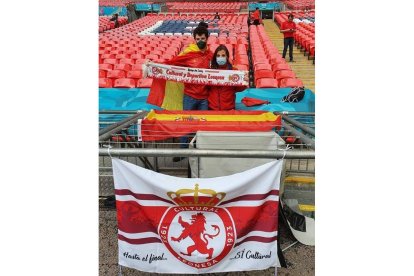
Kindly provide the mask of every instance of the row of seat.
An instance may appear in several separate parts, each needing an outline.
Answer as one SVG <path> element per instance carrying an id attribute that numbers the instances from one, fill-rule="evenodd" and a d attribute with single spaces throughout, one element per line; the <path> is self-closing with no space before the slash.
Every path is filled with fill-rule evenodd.
<path id="1" fill-rule="evenodd" d="M 140 19 L 116 29 L 107 31 L 102 34 L 102 37 L 112 37 L 116 36 L 120 37 L 131 38 L 135 37 L 137 33 L 144 33 L 150 35 L 154 35 L 152 32 L 156 24 L 161 24 L 163 23 L 157 23 L 161 20 L 183 20 L 183 17 L 179 16 L 160 17 L 156 16 L 146 16 Z M 245 23 L 247 19 L 247 15 L 234 15 L 230 16 L 223 16 L 221 20 L 217 22 L 219 34 L 215 36 L 223 37 L 236 37 L 243 36 L 247 37 L 248 29 Z M 200 20 L 200 17 L 194 16 L 195 17 L 190 17 L 184 20 L 195 21 Z M 183 35 L 183 33 L 172 33 L 172 35 Z M 191 35 L 191 31 L 185 34 L 187 35 Z"/>
<path id="2" fill-rule="evenodd" d="M 99 19 L 99 33 L 101 33 L 108 30 L 116 28 L 115 27 L 115 23 L 114 21 L 110 21 L 111 17 L 112 16 L 100 16 Z M 119 26 L 122 26 L 128 23 L 128 21 L 127 17 L 121 16 L 118 17 Z"/>
<path id="3" fill-rule="evenodd" d="M 296 10 L 301 9 L 299 10 L 308 9 L 315 9 L 315 0 L 285 0 L 284 3 L 290 10 Z"/>
<path id="4" fill-rule="evenodd" d="M 250 29 L 250 42 L 254 74 L 254 83 L 257 88 L 266 88 L 289 87 L 303 86 L 303 84 L 296 76 L 284 59 L 280 55 L 278 50 L 270 40 L 265 31 L 264 27 L 261 25 L 256 26 L 251 24 Z"/>
<path id="5" fill-rule="evenodd" d="M 301 23 L 297 24 L 297 30 L 294 34 L 295 44 L 296 42 L 297 46 L 301 48 L 301 50 L 304 50 L 304 54 L 309 56 L 310 57 L 315 57 L 315 33 L 314 26 L 310 26 L 310 28 L 305 28 L 305 26 L 309 26 L 306 24 Z"/>
<path id="6" fill-rule="evenodd" d="M 100 87 L 150 87 L 151 83 L 149 79 L 142 79 L 142 65 L 146 59 L 161 63 L 175 56 L 191 43 L 194 42 L 192 36 L 163 36 L 157 35 L 151 36 L 141 35 L 137 35 L 138 30 L 144 30 L 153 25 L 157 22 L 158 17 L 151 16 L 147 16 L 122 27 L 102 33 L 99 40 L 99 64 Z M 230 53 L 230 61 L 240 70 L 248 70 L 249 65 L 247 55 L 248 42 L 247 37 L 248 30 L 246 22 L 246 16 L 223 16 L 223 20 L 220 20 L 220 25 L 223 29 L 223 33 L 218 37 L 211 36 L 208 40 L 208 46 L 212 52 L 221 44 L 226 45 Z M 180 16 L 171 16 L 169 20 L 181 20 Z M 198 18 L 195 16 L 187 20 L 194 20 Z M 237 23 L 232 25 L 230 22 Z"/>
<path id="7" fill-rule="evenodd" d="M 166 5 L 169 12 L 199 12 L 197 11 L 204 12 L 238 12 L 242 7 L 246 8 L 246 3 L 240 3 L 218 2 L 213 2 L 209 3 L 201 2 L 167 2 Z"/>
<path id="8" fill-rule="evenodd" d="M 116 6 L 125 6 L 126 3 L 130 1 L 122 0 L 99 0 L 99 5 L 100 7 L 103 6 L 111 7 Z"/>

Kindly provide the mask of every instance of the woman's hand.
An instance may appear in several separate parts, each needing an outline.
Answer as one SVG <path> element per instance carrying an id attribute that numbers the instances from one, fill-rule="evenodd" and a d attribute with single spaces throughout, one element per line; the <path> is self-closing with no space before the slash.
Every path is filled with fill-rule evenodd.
<path id="1" fill-rule="evenodd" d="M 248 82 L 249 80 L 249 73 L 247 70 L 244 75 L 244 81 Z"/>

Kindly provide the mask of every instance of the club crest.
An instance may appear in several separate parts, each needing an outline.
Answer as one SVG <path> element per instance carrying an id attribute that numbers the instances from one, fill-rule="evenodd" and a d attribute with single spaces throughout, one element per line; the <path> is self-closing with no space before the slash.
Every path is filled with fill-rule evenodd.
<path id="1" fill-rule="evenodd" d="M 236 233 L 232 217 L 228 211 L 224 208 L 216 206 L 225 198 L 225 193 L 218 193 L 210 189 L 199 189 L 199 185 L 195 184 L 195 189 L 181 189 L 175 192 L 168 192 L 167 194 L 176 205 L 168 209 L 163 216 L 158 229 L 159 235 L 163 243 L 172 254 L 179 260 L 189 266 L 202 269 L 210 267 L 218 263 L 230 252 L 234 245 L 236 238 Z"/>

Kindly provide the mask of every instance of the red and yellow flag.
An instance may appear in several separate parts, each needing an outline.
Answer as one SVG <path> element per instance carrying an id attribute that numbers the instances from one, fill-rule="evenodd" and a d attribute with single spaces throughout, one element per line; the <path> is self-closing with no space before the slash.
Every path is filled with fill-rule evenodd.
<path id="1" fill-rule="evenodd" d="M 272 112 L 258 111 L 241 111 L 237 110 L 225 111 L 195 111 L 197 110 L 183 111 L 153 110 L 141 121 L 141 133 L 143 141 L 151 141 L 162 140 L 170 138 L 183 136 L 200 131 L 241 131 L 245 132 L 262 131 L 269 131 L 273 129 L 280 129 L 281 125 L 281 116 L 273 114 Z"/>

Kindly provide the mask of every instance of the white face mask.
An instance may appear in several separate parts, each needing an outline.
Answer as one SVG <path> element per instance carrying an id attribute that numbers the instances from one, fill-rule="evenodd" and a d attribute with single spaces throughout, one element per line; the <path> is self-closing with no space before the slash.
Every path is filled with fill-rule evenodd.
<path id="1" fill-rule="evenodd" d="M 223 66 L 221 65 L 225 65 L 227 62 L 227 58 L 225 57 L 216 57 L 217 64 Z"/>

